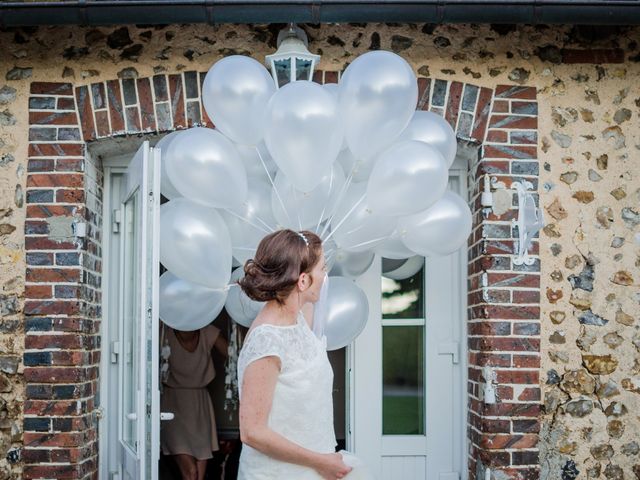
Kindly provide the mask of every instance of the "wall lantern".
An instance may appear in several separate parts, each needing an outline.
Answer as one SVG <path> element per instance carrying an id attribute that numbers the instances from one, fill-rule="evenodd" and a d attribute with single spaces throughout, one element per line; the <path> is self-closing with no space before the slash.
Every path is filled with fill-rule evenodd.
<path id="1" fill-rule="evenodd" d="M 294 24 L 290 23 L 288 27 L 284 29 L 279 33 L 277 41 L 278 46 L 277 50 L 274 54 L 266 56 L 266 64 L 270 69 L 273 77 L 278 88 L 290 82 L 298 80 L 312 80 L 314 70 L 317 63 L 320 59 L 319 55 L 311 54 L 308 49 L 308 40 L 305 32 Z"/>

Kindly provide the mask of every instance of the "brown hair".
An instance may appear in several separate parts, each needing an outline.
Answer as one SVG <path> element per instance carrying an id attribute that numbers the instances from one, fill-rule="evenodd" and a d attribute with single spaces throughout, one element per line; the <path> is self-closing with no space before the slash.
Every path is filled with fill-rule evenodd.
<path id="1" fill-rule="evenodd" d="M 283 229 L 269 234 L 260 241 L 254 258 L 247 260 L 244 266 L 245 276 L 238 283 L 242 289 L 253 301 L 265 301 L 276 300 L 279 304 L 283 304 L 285 300 L 293 290 L 301 273 L 309 273 L 320 259 L 322 252 L 322 242 L 319 236 L 312 232 L 305 230 L 299 233 L 289 229 Z"/>

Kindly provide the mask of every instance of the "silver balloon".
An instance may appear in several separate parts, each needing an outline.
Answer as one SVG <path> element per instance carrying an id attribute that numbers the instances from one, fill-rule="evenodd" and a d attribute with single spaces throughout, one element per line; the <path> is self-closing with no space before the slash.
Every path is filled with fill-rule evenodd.
<path id="1" fill-rule="evenodd" d="M 426 111 L 416 111 L 408 126 L 402 133 L 399 140 L 417 140 L 428 144 L 440 151 L 447 163 L 447 168 L 452 165 L 456 157 L 457 145 L 456 135 L 452 127 L 442 116 L 432 112 Z"/>
<path id="2" fill-rule="evenodd" d="M 235 322 L 247 328 L 249 328 L 256 317 L 264 305 L 264 302 L 259 302 L 251 300 L 236 283 L 244 276 L 244 270 L 242 266 L 233 271 L 231 275 L 231 287 L 228 293 L 225 308 L 227 312 Z"/>
<path id="3" fill-rule="evenodd" d="M 227 211 L 221 210 L 220 212 L 228 228 L 231 238 L 233 255 L 240 264 L 244 264 L 249 258 L 253 258 L 260 240 L 275 228 L 276 222 L 272 212 L 270 199 L 272 188 L 269 182 L 262 177 L 250 177 L 247 197 L 241 206 Z"/>
<path id="4" fill-rule="evenodd" d="M 270 175 L 273 179 L 277 171 L 277 167 L 264 143 L 261 143 L 256 146 L 250 146 L 238 144 L 235 145 L 244 165 L 248 177 L 263 177 L 268 180 Z M 267 167 L 266 171 L 263 165 L 262 160 Z"/>
<path id="5" fill-rule="evenodd" d="M 308 81 L 295 81 L 284 86 L 277 91 L 270 100 L 267 112 L 267 124 L 265 130 L 265 142 L 275 162 L 297 189 L 306 192 L 313 190 L 321 181 L 322 177 L 328 173 L 340 150 L 343 139 L 343 134 L 335 97 L 316 83 Z"/>
<path id="6" fill-rule="evenodd" d="M 423 256 L 417 255 L 404 260 L 402 264 L 390 270 L 386 271 L 383 270 L 383 275 L 384 277 L 396 280 L 403 280 L 411 277 L 417 273 L 424 266 L 425 260 Z"/>
<path id="7" fill-rule="evenodd" d="M 368 182 L 367 193 L 369 207 L 377 214 L 391 216 L 412 214 L 424 210 L 441 198 L 447 188 L 448 168 L 443 157 L 437 149 L 425 143 L 411 140 L 394 144 L 383 152 L 375 163 Z"/>
<path id="8" fill-rule="evenodd" d="M 339 95 L 339 85 L 336 83 L 325 83 L 327 84 L 322 84 L 322 87 L 329 92 L 335 97 L 336 101 L 338 101 Z M 341 150 L 349 149 L 348 148 L 348 146 L 346 142 L 346 140 L 343 136 L 343 141 L 341 146 Z"/>
<path id="9" fill-rule="evenodd" d="M 331 277 L 329 282 L 327 306 L 328 314 L 324 332 L 327 338 L 327 350 L 336 350 L 344 347 L 354 341 L 364 328 L 368 319 L 369 309 L 368 300 L 364 291 L 351 280 L 343 277 Z"/>
<path id="10" fill-rule="evenodd" d="M 227 295 L 227 291 L 211 289 L 180 278 L 167 271 L 161 275 L 159 283 L 159 309 L 160 319 L 167 325 L 175 329 L 185 331 L 193 331 L 201 328 L 212 322 L 218 315 L 224 306 Z"/>
<path id="11" fill-rule="evenodd" d="M 453 253 L 465 244 L 471 231 L 472 223 L 472 217 L 468 204 L 457 194 L 447 190 L 442 198 L 431 207 L 419 213 L 399 218 L 398 225 L 403 243 L 414 252 L 426 256 L 443 256 Z"/>
<path id="12" fill-rule="evenodd" d="M 334 164 L 326 175 L 322 176 L 318 185 L 309 192 L 303 192 L 296 189 L 283 172 L 278 172 L 275 181 L 275 186 L 271 193 L 271 206 L 275 218 L 280 226 L 296 230 L 305 229 L 315 229 L 319 222 L 327 218 L 335 209 L 346 180 L 340 164 Z"/>
<path id="13" fill-rule="evenodd" d="M 154 148 L 160 148 L 161 162 L 161 193 L 167 198 L 171 200 L 182 196 L 171 182 L 166 170 L 167 158 L 167 151 L 169 143 L 181 132 L 179 131 L 175 131 L 166 135 L 158 141 Z"/>
<path id="14" fill-rule="evenodd" d="M 183 198 L 178 198 L 161 206 L 160 223 L 160 260 L 165 267 L 180 278 L 212 288 L 221 288 L 226 286 L 230 277 L 232 258 L 231 241 L 227 227 L 223 219 L 216 210 Z"/>
<path id="15" fill-rule="evenodd" d="M 331 271 L 334 265 L 336 260 L 336 256 L 338 249 L 336 242 L 333 238 L 330 238 L 322 243 L 323 251 L 325 257 L 325 261 L 326 271 L 329 272 Z M 318 232 L 322 232 L 322 228 Z"/>
<path id="16" fill-rule="evenodd" d="M 411 67 L 402 57 L 387 51 L 372 51 L 359 56 L 347 67 L 341 79 L 339 97 L 341 117 L 344 123 L 345 135 L 349 148 L 357 158 L 367 159 L 393 143 L 408 124 L 416 108 L 418 93 L 417 79 Z"/>
<path id="17" fill-rule="evenodd" d="M 268 102 L 276 90 L 274 80 L 264 66 L 257 61 L 247 56 L 233 55 L 217 61 L 209 70 L 202 85 L 202 96 L 203 104 L 208 115 L 219 130 L 230 139 L 237 143 L 249 145 L 256 145 L 262 140 L 264 133 L 266 111 Z"/>
<path id="18" fill-rule="evenodd" d="M 341 151 L 338 156 L 336 162 L 342 166 L 347 177 L 351 174 L 354 182 L 363 182 L 368 180 L 374 165 L 377 158 L 376 156 L 366 159 L 356 159 L 352 152 L 348 148 Z"/>
<path id="19" fill-rule="evenodd" d="M 233 144 L 219 132 L 207 128 L 195 127 L 181 132 L 169 143 L 167 154 L 167 172 L 172 183 L 183 196 L 199 203 L 214 207 L 234 207 L 239 205 L 245 200 L 247 193 L 247 181 L 245 169 Z"/>
<path id="20" fill-rule="evenodd" d="M 335 255 L 335 262 L 333 266 L 329 271 L 331 276 L 340 276 L 352 278 L 357 278 L 369 269 L 375 257 L 374 253 L 370 251 L 354 252 L 350 252 L 342 249 L 338 249 Z"/>
<path id="21" fill-rule="evenodd" d="M 383 241 L 375 247 L 375 253 L 379 254 L 382 257 L 388 259 L 406 259 L 415 255 L 415 253 L 408 249 L 402 241 L 400 232 L 397 228 L 391 235 L 391 237 Z"/>
<path id="22" fill-rule="evenodd" d="M 341 201 L 331 222 L 331 228 L 333 237 L 341 248 L 350 251 L 363 251 L 370 250 L 390 236 L 396 227 L 396 221 L 391 221 L 386 217 L 373 213 L 367 204 L 366 191 L 366 183 L 352 183 L 348 188 Z M 360 200 L 364 196 L 364 200 Z"/>

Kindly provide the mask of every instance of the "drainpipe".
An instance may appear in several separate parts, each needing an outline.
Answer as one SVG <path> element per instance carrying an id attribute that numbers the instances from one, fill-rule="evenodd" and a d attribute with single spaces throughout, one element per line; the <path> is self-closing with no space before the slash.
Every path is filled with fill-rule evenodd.
<path id="1" fill-rule="evenodd" d="M 52 1 L 13 1 L 0 1 L 0 27 L 44 25 L 89 25 L 203 23 L 339 23 L 348 22 L 469 23 L 629 25 L 640 24 L 640 3 L 635 0 L 381 0 L 168 0 L 78 0 Z"/>

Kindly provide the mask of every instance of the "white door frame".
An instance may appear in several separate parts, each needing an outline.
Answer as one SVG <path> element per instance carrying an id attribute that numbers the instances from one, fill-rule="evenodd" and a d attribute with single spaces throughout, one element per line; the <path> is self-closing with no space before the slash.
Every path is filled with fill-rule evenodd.
<path id="1" fill-rule="evenodd" d="M 347 379 L 347 421 L 346 436 L 347 448 L 363 459 L 373 472 L 381 472 L 381 454 L 385 440 L 380 433 L 382 422 L 382 380 L 379 369 L 367 358 L 382 359 L 382 337 L 380 301 L 380 282 L 381 262 L 377 255 L 372 267 L 355 282 L 366 292 L 370 302 L 369 322 L 358 338 L 347 347 L 346 371 Z M 425 348 L 434 351 L 441 347 L 441 354 L 446 354 L 447 348 L 442 348 L 442 342 L 450 342 L 454 348 L 457 342 L 458 362 L 453 366 L 454 396 L 455 404 L 451 413 L 453 425 L 453 447 L 451 462 L 455 471 L 459 472 L 461 480 L 468 479 L 467 436 L 467 341 L 466 307 L 467 303 L 467 250 L 463 247 L 459 252 L 443 259 L 427 259 L 426 270 L 441 268 L 446 265 L 458 269 L 459 282 L 457 286 L 451 286 L 457 290 L 450 312 L 444 312 L 457 319 L 452 328 L 450 339 L 437 339 L 441 345 L 427 343 L 431 340 L 426 337 Z M 467 166 L 464 160 L 457 158 L 448 175 L 458 183 L 457 191 L 463 198 L 467 199 Z M 428 443 L 428 436 L 424 451 L 436 456 L 441 455 L 438 451 L 442 445 Z M 425 383 L 426 402 L 430 401 L 428 378 Z M 433 472 L 427 471 L 427 479 L 438 480 Z M 429 290 L 429 276 L 425 282 L 426 296 Z M 411 455 L 411 452 L 396 451 L 397 455 Z M 367 353 L 355 355 L 358 348 Z M 355 405 L 366 405 L 366 409 L 358 409 Z M 388 453 L 391 444 L 387 443 L 385 449 Z"/>

